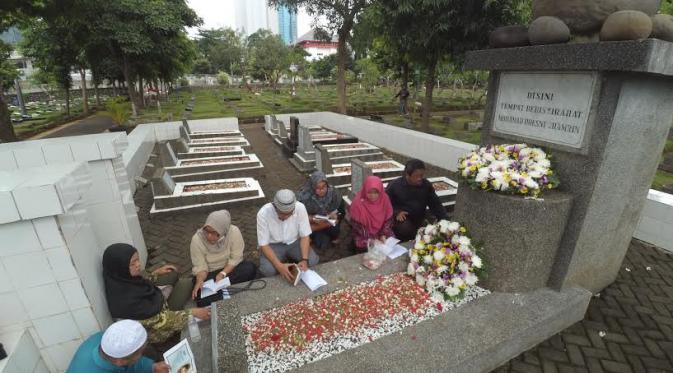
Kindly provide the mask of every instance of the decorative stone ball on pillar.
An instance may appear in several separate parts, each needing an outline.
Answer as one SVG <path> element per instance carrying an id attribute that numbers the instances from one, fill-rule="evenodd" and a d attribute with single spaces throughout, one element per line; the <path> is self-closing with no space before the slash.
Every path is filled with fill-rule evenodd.
<path id="1" fill-rule="evenodd" d="M 570 41 L 577 42 L 615 41 L 628 40 L 639 40 L 649 38 L 657 38 L 668 41 L 673 41 L 673 18 L 657 14 L 662 0 L 533 0 L 533 21 L 527 31 L 528 37 L 511 37 L 513 30 L 519 35 L 523 35 L 525 31 L 525 26 L 507 26 L 496 29 L 490 37 L 490 46 L 497 48 L 563 43 Z"/>

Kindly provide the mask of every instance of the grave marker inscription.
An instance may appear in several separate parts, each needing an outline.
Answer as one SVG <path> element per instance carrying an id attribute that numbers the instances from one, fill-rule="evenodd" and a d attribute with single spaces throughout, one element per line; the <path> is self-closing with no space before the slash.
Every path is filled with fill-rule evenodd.
<path id="1" fill-rule="evenodd" d="M 540 141 L 549 146 L 558 145 L 575 149 L 581 149 L 583 145 L 597 80 L 597 75 L 592 73 L 531 73 L 505 72 L 501 74 L 493 118 L 493 131 L 502 135 Z"/>

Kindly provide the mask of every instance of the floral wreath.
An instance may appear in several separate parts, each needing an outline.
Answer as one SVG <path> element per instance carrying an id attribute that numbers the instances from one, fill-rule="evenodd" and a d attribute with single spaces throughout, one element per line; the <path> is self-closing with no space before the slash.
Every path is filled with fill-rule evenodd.
<path id="1" fill-rule="evenodd" d="M 530 147 L 526 144 L 504 144 L 502 145 L 489 145 L 472 152 L 460 159 L 458 169 L 461 175 L 473 189 L 477 189 L 530 196 L 536 198 L 540 196 L 543 190 L 556 188 L 561 184 L 551 168 L 550 156 L 540 148 Z"/>
<path id="2" fill-rule="evenodd" d="M 468 287 L 476 284 L 481 276 L 485 271 L 482 259 L 475 253 L 476 249 L 472 244 L 470 238 L 466 235 L 467 229 L 456 222 L 443 220 L 435 224 L 431 224 L 419 229 L 414 246 L 410 251 L 411 260 L 407 269 L 407 274 L 415 277 L 417 283 L 425 289 L 435 301 L 439 302 L 448 300 L 453 301 L 463 297 Z"/>

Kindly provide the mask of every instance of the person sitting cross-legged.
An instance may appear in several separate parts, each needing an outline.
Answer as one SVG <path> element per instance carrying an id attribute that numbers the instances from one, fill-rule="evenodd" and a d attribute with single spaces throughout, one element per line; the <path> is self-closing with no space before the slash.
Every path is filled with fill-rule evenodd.
<path id="1" fill-rule="evenodd" d="M 256 266 L 251 262 L 243 260 L 244 243 L 242 235 L 238 227 L 232 224 L 230 214 L 226 209 L 209 213 L 204 226 L 193 235 L 190 246 L 190 251 L 192 263 L 192 271 L 195 277 L 194 286 L 192 292 L 192 299 L 195 299 L 199 307 L 204 307 L 215 301 L 222 299 L 222 292 L 201 299 L 200 293 L 205 281 L 212 279 L 217 282 L 228 276 L 231 284 L 235 284 L 253 280 L 256 275 Z"/>
<path id="2" fill-rule="evenodd" d="M 288 261 L 296 262 L 300 270 L 305 271 L 310 266 L 316 265 L 320 259 L 310 246 L 310 236 L 312 232 L 305 206 L 296 200 L 295 194 L 290 190 L 284 189 L 277 192 L 272 203 L 266 203 L 257 213 L 257 230 L 258 244 L 261 250 L 260 261 L 260 272 L 267 277 L 279 274 L 289 282 L 293 282 L 293 277 L 290 271 Z"/>
<path id="3" fill-rule="evenodd" d="M 306 207 L 312 231 L 311 240 L 313 246 L 320 249 L 327 249 L 331 243 L 336 243 L 340 233 L 340 228 L 341 218 L 344 214 L 343 200 L 340 193 L 333 186 L 328 183 L 326 176 L 322 171 L 314 171 L 298 193 L 298 199 Z M 316 218 L 317 215 L 325 216 L 336 221 L 334 226 L 327 220 Z"/>
<path id="4" fill-rule="evenodd" d="M 373 240 L 377 240 L 383 242 L 389 237 L 393 236 L 392 226 L 393 224 L 393 209 L 390 201 L 383 188 L 382 180 L 376 176 L 368 176 L 364 181 L 362 189 L 354 196 L 350 211 L 353 241 L 356 252 L 366 251 L 368 247 L 368 241 Z"/>
<path id="5" fill-rule="evenodd" d="M 75 373 L 111 372 L 118 373 L 169 373 L 169 366 L 164 362 L 155 362 L 142 355 L 148 343 L 148 336 L 146 331 L 138 321 L 130 320 L 122 320 L 114 323 L 103 332 L 99 332 L 91 336 L 81 344 L 72 359 L 66 373 Z"/>
<path id="6" fill-rule="evenodd" d="M 185 305 L 190 296 L 192 287 L 192 280 L 186 278 L 178 280 L 168 298 L 157 285 L 161 282 L 162 276 L 156 272 L 144 278 L 138 252 L 133 246 L 121 243 L 108 246 L 103 255 L 103 274 L 107 303 L 111 318 L 139 320 L 147 330 L 149 342 L 160 351 L 164 353 L 162 344 L 179 334 L 187 324 L 190 315 L 203 319 L 210 319 L 210 310 L 205 308 L 195 308 L 184 310 Z M 173 266 L 172 274 L 178 275 Z"/>
<path id="7" fill-rule="evenodd" d="M 447 219 L 448 215 L 446 210 L 443 206 L 432 185 L 425 177 L 425 164 L 421 160 L 415 159 L 411 159 L 406 163 L 403 176 L 390 182 L 386 190 L 392 204 L 395 218 L 393 228 L 396 238 L 403 242 L 411 240 L 415 238 L 418 230 L 424 223 L 427 207 L 437 220 Z"/>

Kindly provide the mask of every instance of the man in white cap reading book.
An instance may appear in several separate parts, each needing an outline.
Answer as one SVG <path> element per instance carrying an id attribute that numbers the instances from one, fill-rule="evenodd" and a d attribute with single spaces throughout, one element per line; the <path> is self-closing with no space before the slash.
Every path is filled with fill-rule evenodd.
<path id="1" fill-rule="evenodd" d="M 295 280 L 289 268 L 292 264 L 287 261 L 296 262 L 300 270 L 304 271 L 318 263 L 319 259 L 318 255 L 311 249 L 309 236 L 312 232 L 306 208 L 302 203 L 297 201 L 293 191 L 286 189 L 282 189 L 275 194 L 273 202 L 265 204 L 259 211 L 257 215 L 257 232 L 258 244 L 262 253 L 260 257 L 260 272 L 267 277 L 279 274 L 291 283 Z"/>
<path id="2" fill-rule="evenodd" d="M 141 355 L 147 344 L 147 332 L 139 322 L 132 320 L 122 320 L 112 324 L 105 332 L 99 332 L 91 336 L 79 347 L 67 369 L 67 373 L 119 372 L 130 373 L 169 373 L 169 366 L 164 362 L 155 363 L 150 359 Z"/>

